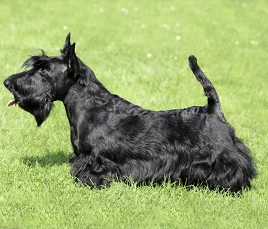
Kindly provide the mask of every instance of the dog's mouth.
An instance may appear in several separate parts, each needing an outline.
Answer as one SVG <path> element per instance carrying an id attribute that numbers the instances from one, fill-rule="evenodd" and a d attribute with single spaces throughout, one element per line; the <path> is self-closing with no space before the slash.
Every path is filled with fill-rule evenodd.
<path id="1" fill-rule="evenodd" d="M 16 96 L 14 92 L 13 86 L 12 85 L 8 79 L 7 78 L 4 82 L 5 87 L 11 92 L 14 97 L 14 98 L 10 100 L 7 104 L 8 107 L 13 105 L 18 103 L 17 102 Z"/>
<path id="2" fill-rule="evenodd" d="M 9 100 L 9 102 L 7 104 L 8 108 L 9 107 L 15 104 L 15 105 L 18 104 L 18 100 L 17 96 L 14 91 L 15 90 L 10 90 L 9 88 L 9 90 L 13 96 L 13 98 Z"/>
<path id="3" fill-rule="evenodd" d="M 8 108 L 9 107 L 13 105 L 18 103 L 17 102 L 15 98 L 14 98 L 10 100 L 7 104 Z"/>

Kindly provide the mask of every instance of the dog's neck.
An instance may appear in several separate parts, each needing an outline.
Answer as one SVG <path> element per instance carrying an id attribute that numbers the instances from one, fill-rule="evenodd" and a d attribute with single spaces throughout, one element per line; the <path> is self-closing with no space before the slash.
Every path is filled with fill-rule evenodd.
<path id="1" fill-rule="evenodd" d="M 70 88 L 64 99 L 62 101 L 64 104 L 69 121 L 72 126 L 71 120 L 77 119 L 81 113 L 84 109 L 88 110 L 90 107 L 94 107 L 104 105 L 110 100 L 112 96 L 108 90 L 99 82 L 92 70 L 80 61 L 80 70 L 78 75 L 79 79 Z"/>

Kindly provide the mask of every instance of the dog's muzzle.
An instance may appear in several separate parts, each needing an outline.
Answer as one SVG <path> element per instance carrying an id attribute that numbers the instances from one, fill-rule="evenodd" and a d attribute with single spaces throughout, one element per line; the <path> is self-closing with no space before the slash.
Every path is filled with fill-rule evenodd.
<path id="1" fill-rule="evenodd" d="M 4 79 L 4 84 L 7 89 L 11 91 L 11 87 L 12 87 L 10 82 L 7 78 L 5 81 Z M 17 103 L 16 102 L 15 98 L 14 97 L 13 99 L 12 99 L 8 102 L 7 106 L 11 106 Z"/>

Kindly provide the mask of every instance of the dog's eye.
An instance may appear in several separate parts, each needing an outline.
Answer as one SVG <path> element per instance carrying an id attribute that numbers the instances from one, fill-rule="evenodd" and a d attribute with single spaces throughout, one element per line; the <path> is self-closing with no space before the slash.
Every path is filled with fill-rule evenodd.
<path id="1" fill-rule="evenodd" d="M 40 70 L 39 68 L 39 73 L 42 75 L 47 75 L 48 72 L 47 71 L 45 68 L 41 68 Z"/>

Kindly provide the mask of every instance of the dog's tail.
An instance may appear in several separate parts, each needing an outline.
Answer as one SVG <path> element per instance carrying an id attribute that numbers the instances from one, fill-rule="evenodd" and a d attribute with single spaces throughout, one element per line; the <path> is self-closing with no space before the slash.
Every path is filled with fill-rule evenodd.
<path id="1" fill-rule="evenodd" d="M 214 113 L 218 115 L 222 120 L 226 120 L 225 119 L 221 110 L 221 108 L 219 98 L 217 93 L 216 90 L 211 82 L 202 71 L 197 63 L 197 60 L 195 56 L 191 55 L 188 59 L 189 59 L 189 65 L 196 78 L 201 84 L 203 87 L 204 92 L 208 99 L 208 103 L 207 107 L 208 113 Z"/>

